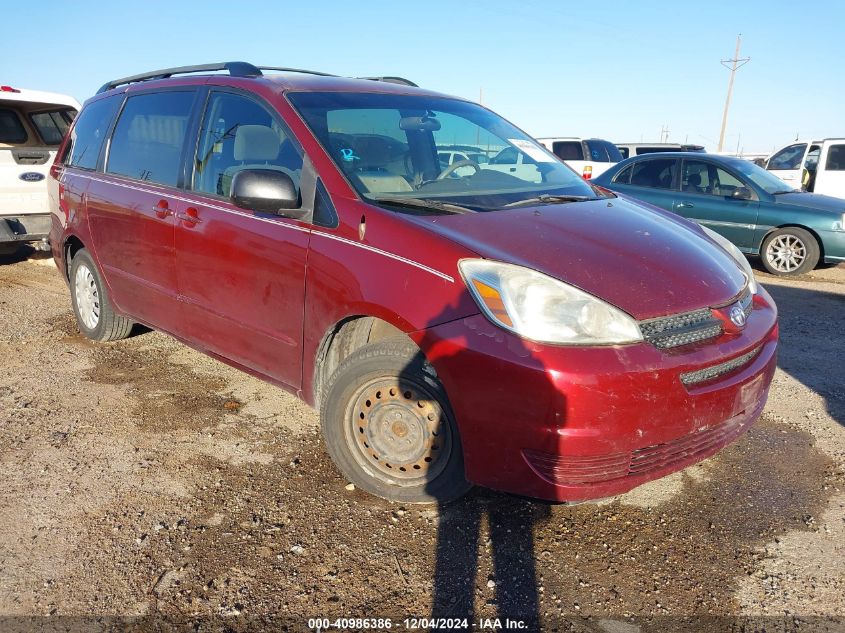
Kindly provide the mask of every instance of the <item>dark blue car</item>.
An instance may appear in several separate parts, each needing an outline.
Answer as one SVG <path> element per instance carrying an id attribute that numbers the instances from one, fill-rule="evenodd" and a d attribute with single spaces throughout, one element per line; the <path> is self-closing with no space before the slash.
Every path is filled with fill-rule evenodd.
<path id="1" fill-rule="evenodd" d="M 633 197 L 686 217 L 723 235 L 746 254 L 760 255 L 765 269 L 776 275 L 794 275 L 811 271 L 819 262 L 836 263 L 845 261 L 845 199 L 797 191 L 769 172 L 744 159 L 709 154 L 673 152 L 633 157 L 619 163 L 594 179 L 593 183 L 621 194 Z"/>

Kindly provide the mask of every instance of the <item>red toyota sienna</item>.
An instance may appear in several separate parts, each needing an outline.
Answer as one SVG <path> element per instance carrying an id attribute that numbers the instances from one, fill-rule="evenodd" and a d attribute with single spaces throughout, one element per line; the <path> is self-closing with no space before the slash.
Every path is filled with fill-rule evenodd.
<path id="1" fill-rule="evenodd" d="M 186 344 L 296 394 L 319 410 L 327 450 L 348 481 L 378 496 L 404 502 L 444 501 L 460 496 L 473 484 L 554 501 L 578 501 L 615 495 L 706 458 L 743 433 L 762 411 L 776 364 L 777 309 L 738 249 L 715 234 L 673 214 L 607 193 L 588 184 L 524 132 L 478 104 L 424 90 L 401 78 L 348 79 L 294 69 L 264 68 L 237 62 L 156 71 L 110 82 L 83 106 L 51 169 L 52 249 L 57 266 L 68 282 L 80 331 L 98 341 L 126 338 L 135 322 L 166 332 Z M 478 159 L 454 160 L 455 148 Z"/>

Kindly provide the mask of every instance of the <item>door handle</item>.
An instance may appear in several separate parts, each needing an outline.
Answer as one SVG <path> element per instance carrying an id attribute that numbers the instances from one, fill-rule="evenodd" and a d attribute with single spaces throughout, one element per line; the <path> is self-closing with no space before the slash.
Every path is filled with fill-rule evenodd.
<path id="1" fill-rule="evenodd" d="M 198 212 L 196 208 L 190 207 L 185 210 L 185 213 L 176 213 L 175 216 L 177 219 L 191 226 L 201 223 L 202 220 L 198 217 Z"/>
<path id="2" fill-rule="evenodd" d="M 153 210 L 158 218 L 165 219 L 168 215 L 172 213 L 166 200 L 160 200 L 154 207 L 153 205 Z"/>
<path id="3" fill-rule="evenodd" d="M 694 204 L 689 202 L 680 202 L 675 205 L 675 207 L 679 209 L 688 208 L 694 208 Z"/>

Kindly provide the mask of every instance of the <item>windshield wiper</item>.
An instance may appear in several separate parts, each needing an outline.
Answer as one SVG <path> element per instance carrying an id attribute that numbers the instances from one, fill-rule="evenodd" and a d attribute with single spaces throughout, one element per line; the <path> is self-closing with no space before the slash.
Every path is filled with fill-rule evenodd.
<path id="1" fill-rule="evenodd" d="M 521 200 L 504 205 L 502 208 L 508 208 L 541 204 L 553 204 L 573 202 L 579 202 L 600 199 L 595 197 L 572 195 L 559 195 L 543 194 L 536 197 Z"/>
<path id="2" fill-rule="evenodd" d="M 385 203 L 402 207 L 422 209 L 431 209 L 444 212 L 457 214 L 474 213 L 476 212 L 472 209 L 451 203 L 443 202 L 427 199 L 408 197 L 374 196 L 369 198 L 372 202 Z"/>

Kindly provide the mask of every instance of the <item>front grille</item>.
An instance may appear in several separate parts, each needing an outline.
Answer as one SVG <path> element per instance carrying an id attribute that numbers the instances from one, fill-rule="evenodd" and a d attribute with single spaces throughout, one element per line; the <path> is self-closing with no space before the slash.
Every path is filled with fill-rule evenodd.
<path id="1" fill-rule="evenodd" d="M 687 386 L 699 384 L 711 380 L 735 370 L 751 361 L 761 351 L 762 345 L 747 353 L 740 356 L 721 363 L 698 370 L 681 374 L 680 378 L 682 383 Z"/>
<path id="2" fill-rule="evenodd" d="M 645 340 L 660 349 L 669 349 L 714 338 L 722 334 L 723 330 L 722 322 L 715 315 L 712 308 L 708 307 L 689 312 L 641 321 L 639 326 Z M 747 318 L 751 313 L 753 306 L 752 296 L 747 287 L 738 300 Z"/>
<path id="3" fill-rule="evenodd" d="M 548 481 L 560 485 L 580 485 L 606 482 L 630 476 L 642 475 L 667 468 L 699 458 L 703 459 L 741 434 L 756 417 L 757 409 L 745 411 L 720 424 L 697 431 L 668 442 L 637 449 L 632 452 L 589 457 L 561 456 L 527 450 L 523 451 L 526 459 L 538 474 Z"/>

